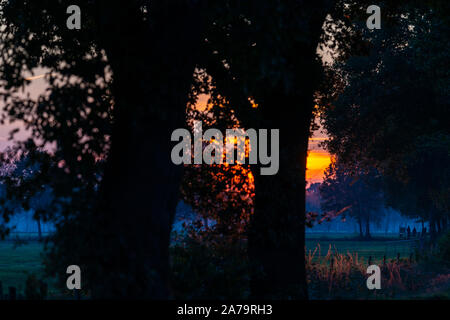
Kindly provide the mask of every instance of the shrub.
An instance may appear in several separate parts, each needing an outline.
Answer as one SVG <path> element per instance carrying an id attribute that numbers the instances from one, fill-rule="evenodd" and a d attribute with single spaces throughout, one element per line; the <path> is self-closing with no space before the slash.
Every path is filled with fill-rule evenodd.
<path id="1" fill-rule="evenodd" d="M 46 283 L 36 277 L 36 275 L 32 274 L 27 277 L 25 291 L 25 296 L 27 300 L 42 300 L 46 298 L 47 294 L 47 287 Z"/>
<path id="2" fill-rule="evenodd" d="M 448 263 L 450 263 L 450 232 L 448 232 L 445 234 L 440 238 L 438 243 L 439 247 L 439 252 L 440 258 L 444 261 Z"/>
<path id="3" fill-rule="evenodd" d="M 214 237 L 212 236 L 207 239 L 186 238 L 184 242 L 177 242 L 171 249 L 172 287 L 175 299 L 244 299 L 248 297 L 249 280 L 248 273 L 248 261 L 246 251 L 241 242 L 237 241 L 233 241 L 225 237 Z"/>

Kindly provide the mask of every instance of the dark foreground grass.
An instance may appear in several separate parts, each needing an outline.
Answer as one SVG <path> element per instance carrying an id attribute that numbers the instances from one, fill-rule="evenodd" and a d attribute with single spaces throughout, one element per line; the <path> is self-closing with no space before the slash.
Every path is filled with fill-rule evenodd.
<path id="1" fill-rule="evenodd" d="M 323 257 L 328 254 L 331 246 L 332 252 L 343 254 L 351 253 L 353 255 L 357 254 L 362 265 L 366 266 L 370 256 L 372 259 L 373 263 L 380 263 L 385 255 L 388 263 L 392 260 L 396 259 L 399 252 L 401 258 L 407 260 L 414 251 L 414 241 L 390 241 L 384 240 L 368 241 L 346 240 L 353 235 L 341 235 L 335 240 L 330 239 L 326 240 L 322 238 L 317 239 L 307 239 L 306 242 L 307 253 L 316 249 L 320 244 L 320 248 L 314 253 L 315 257 Z M 43 279 L 44 275 L 42 261 L 42 256 L 43 244 L 37 241 L 29 241 L 24 244 L 17 246 L 14 241 L 0 241 L 0 280 L 3 285 L 3 290 L 6 291 L 8 287 L 13 286 L 17 288 L 18 293 L 23 294 L 27 277 L 34 273 L 38 278 Z M 46 281 L 49 286 L 49 298 L 63 298 L 52 282 L 47 279 Z M 183 264 L 180 270 L 185 270 L 187 265 Z M 199 275 L 199 282 L 203 276 Z"/>
<path id="2" fill-rule="evenodd" d="M 25 289 L 25 283 L 28 275 L 35 273 L 38 277 L 43 277 L 43 269 L 41 257 L 43 246 L 40 242 L 30 242 L 17 246 L 14 241 L 0 241 L 0 281 L 2 281 L 4 290 L 11 286 L 15 286 L 20 293 Z"/>
<path id="3" fill-rule="evenodd" d="M 45 278 L 44 270 L 42 260 L 42 256 L 44 245 L 38 241 L 27 241 L 23 243 L 19 243 L 11 240 L 0 241 L 0 280 L 2 283 L 3 289 L 3 293 L 6 294 L 9 287 L 16 287 L 18 295 L 24 295 L 27 278 L 33 274 L 38 279 L 44 280 L 48 286 L 48 298 L 64 298 L 64 295 L 56 287 L 54 279 Z"/>

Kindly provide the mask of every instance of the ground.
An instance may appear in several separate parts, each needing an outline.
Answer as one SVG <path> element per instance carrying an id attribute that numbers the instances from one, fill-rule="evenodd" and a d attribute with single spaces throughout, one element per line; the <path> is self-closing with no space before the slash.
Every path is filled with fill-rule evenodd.
<path id="1" fill-rule="evenodd" d="M 330 260 L 326 256 L 330 253 L 335 256 L 337 262 L 340 256 L 357 255 L 363 266 L 366 266 L 370 256 L 373 263 L 381 264 L 384 256 L 386 256 L 386 263 L 395 262 L 399 253 L 402 263 L 409 263 L 411 258 L 415 259 L 415 251 L 416 241 L 412 241 L 398 240 L 397 235 L 379 236 L 372 241 L 357 241 L 352 234 L 328 234 L 308 234 L 306 242 L 307 255 L 314 255 L 313 259 L 323 265 L 324 260 L 326 265 Z M 23 294 L 26 280 L 29 275 L 34 274 L 39 278 L 43 278 L 43 269 L 41 259 L 41 255 L 43 247 L 42 243 L 34 240 L 19 245 L 16 241 L 10 240 L 0 241 L 0 280 L 3 286 L 3 292 L 7 293 L 8 287 L 13 286 L 17 288 L 17 292 Z M 432 271 L 420 274 L 428 274 L 430 280 L 444 285 L 444 292 L 448 293 L 447 285 L 450 281 L 450 274 L 444 274 Z M 58 297 L 59 293 L 49 284 L 49 297 Z M 416 273 L 408 275 L 410 279 L 414 280 Z M 321 278 L 324 270 L 330 269 L 325 267 L 321 269 Z M 325 276 L 325 283 L 327 283 L 327 276 Z"/>
<path id="2" fill-rule="evenodd" d="M 43 245 L 40 243 L 35 241 L 17 246 L 15 242 L 7 240 L 8 241 L 0 241 L 0 281 L 2 281 L 4 293 L 8 290 L 8 287 L 13 286 L 17 288 L 18 292 L 23 292 L 26 280 L 28 275 L 34 273 L 40 276 L 43 274 L 43 270 L 40 256 L 42 251 Z"/>
<path id="3" fill-rule="evenodd" d="M 410 258 L 410 255 L 415 253 L 415 248 L 417 245 L 417 241 L 413 240 L 399 240 L 397 234 L 374 234 L 374 240 L 368 241 L 359 241 L 354 239 L 358 236 L 356 234 L 342 233 L 310 233 L 306 235 L 306 247 L 307 253 L 310 251 L 314 251 L 320 244 L 320 255 L 326 255 L 331 245 L 332 251 L 336 251 L 343 254 L 352 253 L 357 253 L 359 257 L 367 261 L 371 256 L 373 261 L 382 261 L 385 255 L 387 260 L 392 259 L 397 259 L 400 253 L 400 258 Z M 318 250 L 315 254 L 319 254 Z"/>

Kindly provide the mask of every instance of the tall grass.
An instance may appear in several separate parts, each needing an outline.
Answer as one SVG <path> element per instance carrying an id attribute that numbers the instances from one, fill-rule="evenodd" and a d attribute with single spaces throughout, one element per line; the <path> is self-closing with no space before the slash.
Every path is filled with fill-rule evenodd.
<path id="1" fill-rule="evenodd" d="M 336 248 L 329 245 L 326 255 L 321 254 L 322 249 L 319 244 L 314 250 L 308 250 L 306 253 L 306 265 L 308 286 L 311 299 L 375 299 L 398 298 L 410 297 L 419 294 L 419 291 L 426 289 L 428 283 L 426 275 L 422 274 L 417 262 L 408 258 L 404 259 L 400 259 L 369 261 L 358 256 L 358 253 L 339 253 Z M 368 277 L 367 270 L 368 264 L 375 264 L 379 266 L 381 270 L 381 290 L 368 290 L 366 282 Z M 450 279 L 450 277 L 442 277 L 438 280 Z"/>

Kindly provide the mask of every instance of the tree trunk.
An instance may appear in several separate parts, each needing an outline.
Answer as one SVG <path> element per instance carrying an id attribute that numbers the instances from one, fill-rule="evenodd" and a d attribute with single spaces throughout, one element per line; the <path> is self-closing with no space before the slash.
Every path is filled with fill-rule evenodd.
<path id="1" fill-rule="evenodd" d="M 429 224 L 430 230 L 430 234 L 432 239 L 435 239 L 437 236 L 437 231 L 436 220 L 433 214 L 432 213 Z"/>
<path id="2" fill-rule="evenodd" d="M 358 219 L 359 230 L 360 234 L 360 239 L 363 239 L 364 237 L 362 224 L 362 220 L 360 219 Z"/>
<path id="3" fill-rule="evenodd" d="M 38 240 L 40 241 L 42 240 L 42 236 L 41 223 L 40 218 L 37 219 L 38 235 Z"/>
<path id="4" fill-rule="evenodd" d="M 285 94 L 283 88 L 276 87 L 271 90 L 267 89 L 265 93 L 256 100 L 260 104 L 259 111 L 259 128 L 278 129 L 280 134 L 279 149 L 279 171 L 274 175 L 260 175 L 260 166 L 252 166 L 253 174 L 255 178 L 255 210 L 250 222 L 249 239 L 249 256 L 252 268 L 251 289 L 252 297 L 264 299 L 307 299 L 307 293 L 305 271 L 305 238 L 305 175 L 308 141 L 313 105 L 314 82 L 304 76 L 300 91 L 292 95 Z M 311 64 L 308 70 L 304 70 L 306 75 L 314 74 L 315 66 Z M 303 61 L 313 60 L 314 54 L 307 56 L 304 52 Z M 286 112 L 280 112 L 280 106 L 284 107 Z"/>
<path id="5" fill-rule="evenodd" d="M 317 44 L 322 31 L 322 27 L 330 2 L 320 0 L 318 6 L 313 9 L 304 3 L 304 11 L 296 18 L 302 21 L 301 27 L 292 19 L 289 4 L 279 10 L 279 14 L 286 15 L 284 23 L 281 23 L 281 32 L 292 32 L 290 41 L 281 43 L 277 50 L 285 61 L 285 65 L 289 67 L 289 72 L 277 80 L 263 72 L 260 77 L 264 78 L 257 86 L 262 89 L 254 97 L 259 106 L 256 110 L 258 128 L 280 129 L 279 170 L 276 175 L 260 175 L 258 166 L 252 166 L 255 183 L 255 209 L 250 221 L 249 240 L 249 255 L 251 267 L 251 294 L 252 298 L 273 299 L 308 299 L 305 270 L 305 177 L 307 150 L 314 100 L 314 93 L 318 86 L 321 68 L 317 62 Z M 259 18 L 265 21 L 255 21 L 256 24 L 271 29 L 259 31 L 273 33 L 273 27 L 280 27 L 279 21 L 275 21 L 276 26 L 268 23 L 266 17 L 272 16 L 272 12 L 264 12 Z M 274 38 L 270 43 L 277 43 L 278 39 Z M 303 2 L 296 2 L 294 8 Z M 301 41 L 298 34 L 304 35 Z"/>
<path id="6" fill-rule="evenodd" d="M 366 236 L 365 234 L 366 239 L 369 239 L 367 240 L 371 239 L 370 228 L 370 221 L 367 217 L 366 224 Z"/>
<path id="7" fill-rule="evenodd" d="M 116 41 L 105 44 L 114 75 L 113 91 L 114 101 L 114 123 L 111 146 L 100 191 L 99 203 L 93 222 L 92 254 L 96 259 L 95 267 L 89 266 L 88 275 L 94 298 L 149 298 L 164 299 L 169 297 L 169 249 L 171 228 L 178 199 L 179 182 L 182 168 L 172 164 L 170 156 L 172 147 L 171 134 L 176 128 L 184 127 L 186 105 L 195 66 L 196 48 L 202 39 L 200 33 L 200 20 L 194 9 L 179 2 L 177 7 L 166 5 L 152 6 L 150 11 L 155 14 L 152 23 L 154 29 L 146 28 L 136 21 L 136 8 L 130 3 L 107 9 L 115 10 L 112 16 L 120 20 L 106 22 L 106 32 L 115 32 Z"/>
<path id="8" fill-rule="evenodd" d="M 390 221 L 390 215 L 388 214 L 386 218 L 385 234 L 386 235 L 387 235 L 389 231 Z"/>
<path id="9" fill-rule="evenodd" d="M 280 130 L 280 166 L 278 174 L 262 176 L 259 172 L 254 172 L 255 182 L 255 212 L 251 220 L 251 229 L 249 235 L 249 254 L 252 265 L 252 273 L 251 288 L 252 296 L 256 298 L 307 298 L 305 275 L 304 244 L 305 220 L 305 174 L 307 139 L 307 134 L 304 127 L 301 134 L 297 128 L 295 135 L 286 130 Z"/>
<path id="10" fill-rule="evenodd" d="M 432 239 L 436 239 L 440 232 L 439 220 L 438 213 L 436 209 L 432 208 L 431 210 L 430 219 L 430 227 L 431 235 Z"/>

